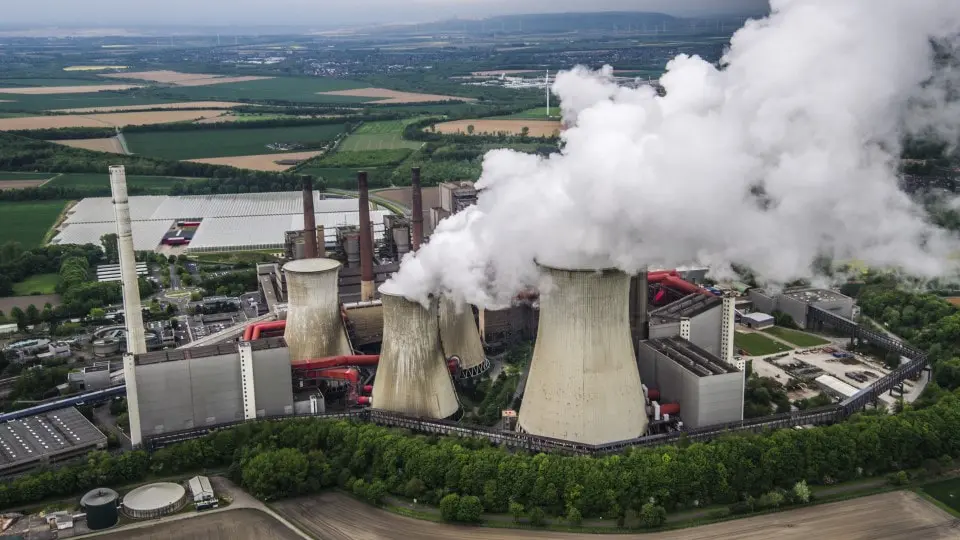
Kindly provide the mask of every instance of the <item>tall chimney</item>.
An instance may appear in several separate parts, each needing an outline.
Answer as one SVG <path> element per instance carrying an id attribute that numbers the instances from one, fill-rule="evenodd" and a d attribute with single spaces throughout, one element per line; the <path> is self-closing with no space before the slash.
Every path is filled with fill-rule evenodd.
<path id="1" fill-rule="evenodd" d="M 311 176 L 307 175 L 301 176 L 302 184 L 303 207 L 304 217 L 304 255 L 306 259 L 310 259 L 317 258 L 317 234 L 315 220 L 315 215 L 313 193 L 313 180 Z"/>
<path id="2" fill-rule="evenodd" d="M 138 284 L 138 279 L 132 234 L 132 228 L 125 175 L 125 170 L 123 166 L 111 166 L 109 169 L 113 202 L 117 227 L 120 266 L 121 270 L 123 300 L 127 333 L 126 338 L 127 353 L 140 354 L 146 353 L 145 335 Z"/>
<path id="3" fill-rule="evenodd" d="M 423 211 L 421 181 L 421 170 L 418 166 L 412 169 L 412 232 L 411 247 L 413 251 L 417 251 L 420 247 L 423 237 Z"/>
<path id="4" fill-rule="evenodd" d="M 373 237 L 370 219 L 367 173 L 361 170 L 358 174 L 359 208 L 360 248 L 361 270 L 361 301 L 374 301 L 375 291 L 373 264 Z"/>

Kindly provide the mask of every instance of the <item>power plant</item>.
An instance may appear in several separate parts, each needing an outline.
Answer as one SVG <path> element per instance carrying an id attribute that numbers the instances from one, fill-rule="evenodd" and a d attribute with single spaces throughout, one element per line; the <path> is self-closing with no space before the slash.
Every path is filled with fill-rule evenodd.
<path id="1" fill-rule="evenodd" d="M 284 337 L 289 348 L 291 361 L 295 363 L 310 359 L 352 354 L 352 350 L 341 317 L 338 294 L 338 275 L 341 264 L 336 260 L 312 258 L 293 261 L 284 265 L 283 270 L 286 280 L 288 295 L 287 310 Z"/>
<path id="2" fill-rule="evenodd" d="M 458 377 L 462 379 L 472 378 L 482 374 L 489 368 L 490 363 L 485 354 L 471 305 L 459 307 L 451 300 L 444 298 L 439 301 L 439 324 L 440 338 L 444 354 L 449 359 L 455 357 L 458 363 Z"/>
<path id="3" fill-rule="evenodd" d="M 135 256 L 130 210 L 128 200 L 125 170 L 124 166 L 111 166 L 109 170 L 118 239 L 118 247 L 122 281 L 124 312 L 127 331 L 126 340 L 127 352 L 133 354 L 147 353 Z"/>

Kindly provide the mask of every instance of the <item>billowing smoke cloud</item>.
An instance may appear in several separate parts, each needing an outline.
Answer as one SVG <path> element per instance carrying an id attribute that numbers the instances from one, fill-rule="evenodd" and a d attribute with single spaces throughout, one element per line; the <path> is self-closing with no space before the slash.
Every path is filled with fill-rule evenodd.
<path id="1" fill-rule="evenodd" d="M 871 265 L 893 267 L 921 276 L 942 275 L 950 270 L 949 254 L 959 249 L 955 237 L 930 225 L 921 208 L 898 189 L 896 167 L 904 132 L 955 133 L 957 114 L 945 98 L 957 72 L 938 68 L 932 43 L 955 48 L 960 27 L 960 4 L 955 0 L 773 0 L 770 18 L 750 22 L 735 34 L 720 69 L 697 57 L 682 55 L 672 60 L 660 81 L 667 93 L 661 98 L 650 88 L 629 89 L 615 85 L 608 69 L 592 73 L 580 67 L 558 75 L 553 90 L 561 99 L 566 129 L 562 151 L 545 159 L 502 149 L 490 152 L 484 160 L 477 205 L 440 223 L 427 245 L 407 258 L 386 289 L 417 299 L 439 291 L 478 305 L 503 304 L 524 286 L 538 283 L 536 261 L 559 267 L 617 267 L 632 273 L 647 265 L 670 267 L 695 261 L 721 272 L 732 263 L 747 265 L 763 280 L 777 284 L 812 275 L 811 263 L 820 256 L 861 260 Z"/>

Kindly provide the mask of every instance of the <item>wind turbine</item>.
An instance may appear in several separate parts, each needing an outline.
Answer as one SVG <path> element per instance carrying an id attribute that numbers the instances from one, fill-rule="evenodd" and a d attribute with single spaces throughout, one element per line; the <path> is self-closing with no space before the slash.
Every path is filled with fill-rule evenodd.
<path id="1" fill-rule="evenodd" d="M 545 79 L 546 97 L 547 102 L 546 115 L 549 120 L 550 114 L 550 97 L 551 92 L 550 91 L 550 87 L 549 70 L 547 70 Z"/>

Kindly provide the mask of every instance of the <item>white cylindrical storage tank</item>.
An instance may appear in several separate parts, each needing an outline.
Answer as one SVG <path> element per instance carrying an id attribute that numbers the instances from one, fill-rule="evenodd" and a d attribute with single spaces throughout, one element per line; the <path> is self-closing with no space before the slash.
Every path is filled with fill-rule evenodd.
<path id="1" fill-rule="evenodd" d="M 175 513 L 184 507 L 187 502 L 185 489 L 182 485 L 169 482 L 161 482 L 138 487 L 125 495 L 122 502 L 124 513 L 128 516 L 135 519 L 152 519 Z"/>
<path id="2" fill-rule="evenodd" d="M 448 358 L 455 356 L 460 359 L 460 378 L 468 378 L 477 376 L 488 370 L 489 362 L 485 355 L 471 306 L 467 305 L 461 306 L 458 314 L 456 302 L 446 298 L 441 298 L 439 305 L 439 325 L 441 342 L 444 354 Z"/>
<path id="3" fill-rule="evenodd" d="M 419 417 L 442 419 L 454 415 L 460 407 L 450 374 L 440 347 L 436 300 L 432 301 L 428 309 L 401 296 L 390 294 L 381 290 L 383 313 L 383 341 L 380 358 L 373 390 L 374 408 Z"/>
<path id="4" fill-rule="evenodd" d="M 310 359 L 352 354 L 339 309 L 338 278 L 340 263 L 334 260 L 317 258 L 297 260 L 284 265 L 283 270 L 287 284 L 288 300 L 285 332 L 284 337 L 289 348 L 291 363 Z"/>
<path id="5" fill-rule="evenodd" d="M 617 270 L 570 270 L 542 267 L 552 282 L 552 286 L 541 292 L 538 334 L 518 421 L 519 427 L 527 433 L 590 444 L 601 444 L 635 438 L 644 434 L 648 423 L 640 378 L 631 339 L 629 323 L 629 276 Z"/>

